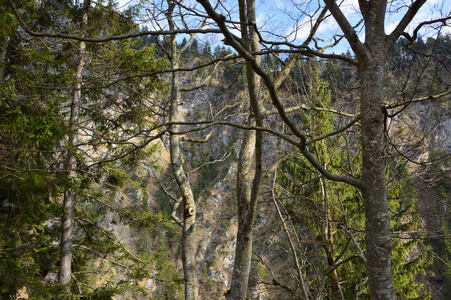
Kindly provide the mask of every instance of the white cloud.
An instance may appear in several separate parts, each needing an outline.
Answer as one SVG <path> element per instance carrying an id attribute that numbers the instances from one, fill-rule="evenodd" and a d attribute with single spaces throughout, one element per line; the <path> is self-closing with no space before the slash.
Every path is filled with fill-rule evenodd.
<path id="1" fill-rule="evenodd" d="M 118 7 L 120 10 L 125 9 L 130 5 L 132 5 L 136 3 L 136 1 L 134 0 L 116 0 L 117 4 L 118 2 Z"/>

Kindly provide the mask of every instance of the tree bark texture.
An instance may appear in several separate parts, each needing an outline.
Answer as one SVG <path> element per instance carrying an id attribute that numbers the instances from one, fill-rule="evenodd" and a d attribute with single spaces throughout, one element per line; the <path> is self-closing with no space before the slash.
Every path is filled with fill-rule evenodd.
<path id="1" fill-rule="evenodd" d="M 382 62 L 363 68 L 361 85 L 362 147 L 362 176 L 365 186 L 363 192 L 365 207 L 366 258 L 369 276 L 371 299 L 395 299 L 391 262 L 392 240 L 390 229 L 390 217 L 388 205 L 386 186 L 385 135 L 385 115 L 382 108 L 383 73 Z"/>
<path id="2" fill-rule="evenodd" d="M 0 36 L 0 84 L 3 83 L 4 83 L 4 67 L 6 59 L 7 50 L 8 42 L 8 36 Z"/>
<path id="3" fill-rule="evenodd" d="M 368 11 L 364 16 L 365 22 L 365 54 L 358 56 L 362 73 L 360 102 L 361 120 L 362 168 L 362 179 L 364 183 L 363 194 L 365 209 L 366 254 L 370 288 L 371 299 L 395 299 L 395 296 L 391 263 L 392 239 L 390 229 L 390 216 L 388 204 L 386 185 L 386 165 L 385 154 L 386 140 L 383 86 L 384 78 L 384 71 L 383 67 L 386 59 L 386 50 L 384 25 L 386 6 L 386 1 L 381 1 L 370 4 Z"/>
<path id="4" fill-rule="evenodd" d="M 184 168 L 180 148 L 180 138 L 177 134 L 179 125 L 172 125 L 170 139 L 170 156 L 173 172 L 182 196 L 183 202 L 183 220 L 182 243 L 182 259 L 185 282 L 185 300 L 198 300 L 198 284 L 196 272 L 196 246 L 197 244 L 195 231 L 196 211 L 194 196 L 189 181 L 187 174 Z M 180 121 L 179 114 L 180 88 L 179 90 L 179 75 L 176 71 L 171 74 L 171 86 L 170 105 L 169 120 L 171 123 Z M 172 69 L 177 69 L 179 66 L 179 56 L 175 33 L 170 36 L 170 61 Z M 175 3 L 169 0 L 168 3 L 169 7 L 167 15 L 170 30 L 174 30 L 175 26 L 172 15 Z"/>
<path id="5" fill-rule="evenodd" d="M 238 219 L 238 230 L 237 234 L 234 267 L 231 284 L 230 293 L 227 295 L 228 299 L 246 299 L 251 268 L 253 241 L 253 229 L 262 174 L 262 148 L 263 132 L 247 131 L 243 140 L 240 152 L 237 174 L 237 193 Z M 258 37 L 253 27 L 247 25 L 248 22 L 255 24 L 255 1 L 241 1 L 239 3 L 240 9 L 241 31 L 242 37 L 249 51 L 259 51 Z M 261 103 L 258 96 L 259 86 L 260 88 L 259 79 L 249 62 L 246 65 L 246 74 L 251 111 L 253 116 L 251 123 L 262 127 L 263 117 L 261 110 Z"/>
<path id="6" fill-rule="evenodd" d="M 64 212 L 62 218 L 62 226 L 60 246 L 60 261 L 58 278 L 60 284 L 64 285 L 69 283 L 71 280 L 71 268 L 72 264 L 73 242 L 74 216 L 75 192 L 71 189 L 64 192 L 63 203 Z M 78 50 L 78 61 L 75 74 L 76 78 L 76 82 L 71 100 L 70 111 L 70 117 L 69 124 L 70 128 L 69 139 L 69 145 L 73 145 L 77 142 L 78 136 L 77 130 L 78 130 L 80 108 L 81 104 L 81 91 L 83 79 L 83 74 L 86 57 L 86 47 L 85 42 L 80 42 Z M 71 150 L 67 151 L 66 164 L 66 169 L 68 170 L 70 177 L 74 177 L 76 175 L 72 170 L 76 163 L 75 157 Z M 88 16 L 88 9 L 90 5 L 90 1 L 85 1 L 84 6 L 82 20 L 82 32 L 86 31 Z"/>
<path id="7" fill-rule="evenodd" d="M 74 215 L 74 211 L 75 195 L 73 191 L 68 191 L 64 193 L 63 203 L 64 213 L 62 220 L 61 247 L 60 254 L 59 277 L 59 283 L 63 285 L 68 284 L 71 280 L 72 251 L 73 247 L 73 241 Z"/>
<path id="8" fill-rule="evenodd" d="M 383 91 L 384 73 L 383 67 L 385 63 L 388 49 L 393 45 L 415 16 L 426 0 L 419 0 L 413 1 L 396 28 L 387 36 L 384 25 L 387 6 L 387 0 L 369 1 L 359 1 L 360 9 L 364 21 L 365 31 L 365 43 L 360 42 L 357 34 L 334 0 L 325 0 L 326 5 L 344 33 L 358 60 L 358 66 L 361 71 L 361 97 L 360 101 L 361 119 L 362 169 L 363 188 L 361 186 L 365 207 L 365 223 L 367 268 L 369 276 L 370 291 L 371 299 L 395 299 L 395 295 L 391 265 L 392 237 L 390 231 L 390 215 L 388 205 L 386 185 L 386 162 L 385 157 L 386 137 L 385 120 L 387 116 L 385 112 Z"/>
<path id="9" fill-rule="evenodd" d="M 173 134 L 170 139 L 170 143 L 171 163 L 176 180 L 182 195 L 183 203 L 183 222 L 182 245 L 182 258 L 185 281 L 185 299 L 190 300 L 194 300 L 198 299 L 198 285 L 196 273 L 196 263 L 195 259 L 196 255 L 196 243 L 195 229 L 196 211 L 194 198 L 189 180 L 183 167 L 180 151 L 180 140 L 178 136 Z"/>
<path id="10" fill-rule="evenodd" d="M 255 220 L 255 211 L 256 207 L 251 207 L 252 181 L 252 174 L 253 158 L 255 150 L 256 131 L 247 131 L 243 140 L 239 156 L 239 160 L 237 174 L 237 190 L 238 226 L 234 266 L 230 291 L 227 299 L 246 299 L 252 258 L 253 232 L 253 224 Z"/>

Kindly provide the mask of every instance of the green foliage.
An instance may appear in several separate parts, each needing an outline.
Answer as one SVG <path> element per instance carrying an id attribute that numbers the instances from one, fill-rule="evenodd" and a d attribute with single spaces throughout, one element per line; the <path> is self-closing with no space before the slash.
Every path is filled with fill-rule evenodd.
<path id="1" fill-rule="evenodd" d="M 75 156 L 79 167 L 85 167 L 86 151 L 93 157 L 108 148 L 110 156 L 134 153 L 121 163 L 130 166 L 153 155 L 158 146 L 149 146 L 136 151 L 129 143 L 122 143 L 130 134 L 136 137 L 149 125 L 155 109 L 149 101 L 150 93 L 164 87 L 161 79 L 150 74 L 157 69 L 165 67 L 165 61 L 156 59 L 154 47 L 137 48 L 131 40 L 87 45 L 89 57 L 85 66 L 83 79 L 85 88 L 82 92 L 81 118 L 88 133 L 83 140 L 86 144 L 81 152 L 68 142 L 68 136 L 78 134 L 68 129 L 68 107 L 75 82 L 74 70 L 78 63 L 78 49 L 72 41 L 24 37 L 23 31 L 16 28 L 8 8 L 0 3 L 1 19 L 12 25 L 0 29 L 0 40 L 7 40 L 7 57 L 0 67 L 5 73 L 0 82 L 0 229 L 0 287 L 2 299 L 14 298 L 19 288 L 26 287 L 28 294 L 34 299 L 64 298 L 111 299 L 114 294 L 128 290 L 136 290 L 136 281 L 150 276 L 147 267 L 137 260 L 115 237 L 114 233 L 101 225 L 113 206 L 103 206 L 108 197 L 101 191 L 93 191 L 92 183 L 105 181 L 117 189 L 132 182 L 125 170 L 111 164 L 71 174 L 61 170 L 68 150 Z M 44 283 L 44 277 L 58 271 L 60 227 L 58 221 L 63 213 L 59 202 L 61 193 L 72 189 L 76 194 L 76 224 L 73 259 L 73 277 L 79 286 L 76 293 L 69 295 L 65 289 Z M 54 25 L 61 33 L 80 34 L 79 26 L 84 8 L 66 0 L 57 4 L 53 1 L 22 1 L 15 4 L 26 22 L 33 25 L 36 31 L 51 31 Z M 87 36 L 123 33 L 137 28 L 126 13 L 115 13 L 113 1 L 96 3 L 89 11 Z M 156 226 L 161 223 L 169 227 L 167 217 L 148 211 L 125 210 L 121 213 L 128 216 L 128 223 L 139 228 Z M 126 266 L 132 260 L 137 264 L 122 271 L 127 280 L 120 281 L 110 278 L 113 263 Z M 96 287 L 97 280 L 109 278 L 101 288 Z M 156 159 L 148 159 L 150 165 L 156 167 Z M 116 114 L 111 120 L 107 110 Z M 108 177 L 102 174 L 107 169 Z M 99 268 L 93 269 L 93 263 Z"/>
<path id="2" fill-rule="evenodd" d="M 48 165 L 53 159 L 53 152 L 50 151 L 59 141 L 63 132 L 60 127 L 61 123 L 51 112 L 43 110 L 29 115 L 22 112 L 23 108 L 11 109 L 0 116 L 0 130 L 2 134 L 2 139 L 0 143 L 2 165 L 0 169 L 0 271 L 0 286 L 3 297 L 13 297 L 19 288 L 26 286 L 29 293 L 39 293 L 43 288 L 43 283 L 39 280 L 55 269 L 59 249 L 52 244 L 59 235 L 57 227 L 45 223 L 59 215 L 59 207 L 52 198 L 66 182 L 66 177 L 55 174 L 44 172 Z M 28 171 L 34 169 L 43 170 L 39 172 Z"/>
<path id="3" fill-rule="evenodd" d="M 426 179 L 434 182 L 433 187 L 433 195 L 435 199 L 434 204 L 430 207 L 428 212 L 434 220 L 426 219 L 426 223 L 428 227 L 436 228 L 440 228 L 440 234 L 446 238 L 438 238 L 433 236 L 428 240 L 428 244 L 433 248 L 434 252 L 437 256 L 433 268 L 430 268 L 430 276 L 436 280 L 443 282 L 444 290 L 442 294 L 444 298 L 449 298 L 451 295 L 451 240 L 449 237 L 451 233 L 451 216 L 449 212 L 451 205 L 451 188 L 449 168 L 451 165 L 451 157 L 440 151 L 431 148 L 430 153 L 430 159 L 434 162 L 426 171 Z"/>
<path id="4" fill-rule="evenodd" d="M 386 80 L 386 86 L 398 91 L 402 91 L 405 96 L 413 96 L 412 93 L 421 94 L 437 94 L 447 90 L 447 84 L 444 79 L 448 77 L 448 72 L 450 65 L 450 55 L 448 50 L 451 45 L 451 36 L 448 34 L 438 34 L 438 37 L 429 37 L 425 40 L 421 37 L 412 42 L 402 37 L 397 42 L 390 50 L 388 56 L 388 64 Z"/>
<path id="5" fill-rule="evenodd" d="M 355 188 L 340 182 L 327 181 L 302 156 L 291 159 L 283 164 L 278 173 L 277 182 L 277 191 L 284 207 L 288 218 L 296 228 L 298 235 L 303 237 L 302 246 L 308 254 L 309 263 L 306 267 L 306 275 L 311 291 L 320 290 L 324 283 L 322 278 L 329 275 L 328 271 L 333 267 L 327 259 L 328 256 L 333 255 L 333 263 L 361 254 L 358 246 L 365 252 L 364 235 L 365 218 L 363 202 Z M 431 262 L 428 252 L 429 248 L 421 246 L 417 238 L 424 238 L 421 234 L 410 235 L 409 232 L 419 232 L 421 222 L 415 208 L 416 191 L 412 183 L 407 181 L 408 176 L 405 168 L 395 161 L 390 164 L 399 167 L 389 178 L 389 203 L 392 214 L 392 225 L 395 238 L 392 259 L 395 289 L 401 299 L 429 299 L 429 294 L 423 291 L 423 284 L 416 277 L 425 270 Z M 304 126 L 306 131 L 321 135 L 333 131 L 336 121 L 333 115 L 326 109 L 330 107 L 331 97 L 327 82 L 319 77 L 319 68 L 312 64 L 309 79 L 306 84 L 309 99 L 308 106 L 322 109 L 302 112 L 300 121 Z M 343 135 L 336 135 L 325 140 L 319 141 L 309 147 L 309 151 L 314 154 L 322 165 L 335 173 L 344 172 L 348 174 L 357 173 L 361 164 L 356 155 L 359 151 L 357 145 L 351 146 Z M 369 300 L 369 290 L 364 262 L 357 256 L 338 267 L 337 273 L 345 299 L 357 298 Z M 328 280 L 325 285 L 327 298 L 332 290 L 332 281 Z M 345 168 L 352 165 L 351 169 Z M 327 248 L 331 241 L 331 247 Z M 299 254 L 300 257 L 307 254 Z"/>
<path id="6" fill-rule="evenodd" d="M 43 281 L 46 275 L 56 271 L 60 249 L 54 245 L 60 234 L 54 219 L 60 215 L 60 209 L 55 197 L 62 189 L 69 188 L 71 184 L 66 175 L 52 172 L 61 161 L 58 156 L 61 152 L 55 151 L 63 142 L 68 130 L 61 113 L 60 107 L 66 96 L 63 90 L 55 90 L 46 88 L 71 80 L 71 72 L 66 69 L 63 59 L 52 54 L 57 46 L 43 39 L 32 39 L 24 40 L 22 36 L 23 32 L 16 27 L 15 21 L 9 20 L 3 24 L 0 35 L 0 39 L 6 41 L 7 47 L 6 57 L 1 66 L 4 77 L 0 79 L 0 235 L 0 291 L 3 299 L 14 298 L 20 288 L 25 287 L 29 295 L 35 299 L 50 299 L 51 290 Z M 33 7 L 35 1 L 27 2 L 23 1 L 16 3 L 19 9 L 27 8 L 24 19 L 40 16 L 43 22 L 51 22 L 52 8 L 35 15 L 35 9 L 41 9 L 49 3 L 43 1 L 42 6 Z M 0 9 L 7 12 L 0 18 L 11 18 L 11 12 L 1 3 Z"/>
<path id="7" fill-rule="evenodd" d="M 157 144 L 143 148 L 135 141 L 150 140 L 150 130 L 165 112 L 164 104 L 157 102 L 152 94 L 169 92 L 165 76 L 155 75 L 162 69 L 169 68 L 161 49 L 156 50 L 156 38 L 149 36 L 140 38 L 87 44 L 87 58 L 83 76 L 81 115 L 84 145 L 78 149 L 67 140 L 78 132 L 69 130 L 69 105 L 75 82 L 75 69 L 79 62 L 78 41 L 28 36 L 18 25 L 7 3 L 0 4 L 0 43 L 6 43 L 7 57 L 0 64 L 4 76 L 0 81 L 0 298 L 14 299 L 24 286 L 32 299 L 112 299 L 116 294 L 126 292 L 145 293 L 136 283 L 150 277 L 159 284 L 155 299 L 182 299 L 182 277 L 173 260 L 180 257 L 180 229 L 170 220 L 171 204 L 160 191 L 155 208 L 150 205 L 147 180 L 150 175 L 135 167 L 144 162 L 151 168 L 157 168 Z M 305 269 L 310 288 L 320 290 L 331 264 L 326 261 L 325 245 L 329 242 L 322 224 L 329 222 L 336 261 L 359 254 L 358 246 L 364 249 L 364 225 L 363 204 L 356 190 L 344 184 L 327 181 L 301 157 L 293 157 L 279 169 L 277 192 L 290 220 L 303 240 L 304 254 L 309 256 Z M 23 20 L 34 30 L 97 37 L 138 31 L 134 18 L 145 13 L 144 1 L 119 13 L 116 1 L 95 1 L 89 9 L 87 32 L 80 26 L 85 8 L 80 1 L 31 1 L 14 1 Z M 421 247 L 416 239 L 425 237 L 420 234 L 413 236 L 406 233 L 418 231 L 420 220 L 415 208 L 415 190 L 404 169 L 400 167 L 388 175 L 394 240 L 393 263 L 396 291 L 401 298 L 427 298 L 415 276 L 430 264 L 429 247 Z M 320 68 L 315 60 L 306 60 L 297 64 L 283 84 L 284 91 L 295 91 L 311 110 L 300 110 L 295 118 L 300 128 L 314 137 L 328 133 L 344 122 L 327 110 L 357 76 L 346 63 L 330 60 Z M 402 87 L 407 100 L 413 92 L 436 93 L 447 87 L 444 70 L 449 68 L 450 35 L 440 35 L 412 43 L 401 38 L 391 51 L 387 69 L 389 76 L 400 77 L 413 74 L 418 77 Z M 58 271 L 60 220 L 62 213 L 61 194 L 70 190 L 76 193 L 76 226 L 72 291 L 45 283 L 43 278 Z M 336 173 L 356 174 L 360 169 L 359 147 L 342 134 L 307 146 L 324 167 Z M 214 181 L 226 178 L 229 162 L 214 164 L 214 154 L 196 147 L 194 162 L 206 165 L 200 169 L 194 189 L 196 198 L 208 195 Z M 354 258 L 337 268 L 346 299 L 355 297 L 357 289 L 361 298 L 368 298 L 367 275 L 362 260 Z M 195 39 L 180 59 L 192 67 L 198 66 L 211 58 L 223 58 L 233 53 L 223 45 L 214 47 Z M 220 93 L 242 89 L 244 82 L 243 62 L 236 60 L 219 67 L 213 79 L 221 83 Z M 111 228 L 117 225 L 124 226 L 135 234 L 137 254 L 117 238 Z M 282 64 L 272 55 L 263 56 L 262 65 L 274 78 Z M 449 266 L 451 260 L 451 241 L 437 241 L 440 258 Z M 438 182 L 438 191 L 445 208 L 449 206 L 449 181 Z M 76 158 L 79 171 L 69 174 L 64 170 L 68 151 Z M 444 215 L 438 220 L 445 235 L 451 233 L 450 218 Z M 451 273 L 447 267 L 440 266 L 441 278 L 451 287 Z M 387 80 L 386 90 L 399 91 L 398 83 Z M 267 276 L 262 264 L 257 264 L 256 276 L 262 278 Z M 232 143 L 222 146 L 235 160 Z M 191 79 L 196 81 L 204 70 L 190 72 Z M 229 219 L 224 219 L 218 226 L 229 227 Z M 102 159 L 110 162 L 87 167 Z M 281 274 L 293 277 L 287 267 Z M 116 271 L 124 276 L 119 280 L 113 276 Z M 331 281 L 326 281 L 325 290 L 330 291 Z M 197 116 L 203 120 L 206 116 L 200 110 Z M 277 241 L 277 246 L 286 246 L 285 241 Z M 417 53 L 427 53 L 427 61 Z M 429 58 L 435 62 L 426 68 Z M 439 170 L 443 178 L 447 178 L 444 170 Z M 283 252 L 280 259 L 289 259 Z"/>
<path id="8" fill-rule="evenodd" d="M 395 165 L 397 169 L 392 173 L 397 174 L 389 176 L 390 185 L 388 191 L 389 207 L 392 214 L 391 226 L 393 231 L 393 241 L 392 262 L 395 290 L 398 296 L 404 299 L 430 299 L 430 294 L 424 290 L 424 284 L 418 280 L 418 276 L 425 273 L 427 269 L 432 263 L 432 258 L 429 254 L 431 248 L 419 242 L 424 239 L 425 233 L 422 229 L 422 221 L 416 209 L 417 196 L 415 187 L 408 175 L 406 167 L 396 162 L 390 165 Z"/>
<path id="9" fill-rule="evenodd" d="M 175 226 L 171 220 L 170 214 L 171 210 L 162 213 L 160 207 L 157 213 L 153 213 L 146 203 L 141 204 L 128 209 L 130 218 L 126 222 L 135 228 L 139 229 L 139 237 L 137 243 L 138 253 L 141 258 L 149 262 L 148 268 L 154 270 L 155 274 L 151 278 L 158 283 L 158 287 L 152 299 L 183 299 L 182 295 L 184 279 L 180 274 L 173 262 L 172 257 L 178 254 L 180 250 L 178 242 L 181 234 L 180 228 Z M 163 203 L 170 203 L 167 199 Z"/>

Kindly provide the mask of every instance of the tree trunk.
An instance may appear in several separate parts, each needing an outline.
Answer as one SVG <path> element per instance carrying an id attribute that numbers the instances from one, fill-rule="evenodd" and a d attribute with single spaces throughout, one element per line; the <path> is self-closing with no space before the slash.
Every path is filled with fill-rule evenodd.
<path id="1" fill-rule="evenodd" d="M 208 1 L 197 0 L 211 17 L 215 20 L 228 42 L 232 45 L 243 58 L 252 63 L 253 68 L 262 78 L 267 87 L 272 100 L 279 112 L 280 116 L 294 134 L 300 138 L 299 148 L 309 162 L 328 179 L 345 182 L 361 189 L 365 204 L 367 257 L 371 299 L 394 299 L 395 297 L 391 264 L 391 256 L 392 242 L 390 232 L 390 224 L 385 177 L 385 109 L 383 101 L 383 81 L 384 77 L 383 68 L 388 50 L 405 30 L 426 0 L 415 0 L 410 3 L 404 15 L 395 28 L 389 35 L 385 34 L 385 19 L 388 1 L 384 0 L 368 1 L 364 0 L 358 1 L 365 32 L 365 42 L 361 42 L 359 35 L 354 26 L 340 8 L 339 3 L 333 0 L 324 0 L 329 11 L 342 30 L 356 56 L 355 65 L 362 71 L 360 108 L 362 155 L 362 181 L 350 177 L 333 174 L 324 169 L 305 147 L 306 136 L 299 132 L 283 110 L 273 85 L 269 77 L 259 66 L 256 61 L 246 49 L 235 39 L 226 26 L 224 16 L 216 13 Z M 247 20 L 241 20 L 241 24 L 247 24 Z M 256 24 L 254 19 L 251 24 Z"/>
<path id="2" fill-rule="evenodd" d="M 320 178 L 320 182 L 322 195 L 323 212 L 322 231 L 323 239 L 322 246 L 325 252 L 328 265 L 329 268 L 332 268 L 335 264 L 335 251 L 333 239 L 333 229 L 330 223 L 330 208 L 327 191 L 326 182 L 327 182 L 324 178 Z M 337 270 L 333 269 L 328 275 L 331 282 L 332 294 L 330 299 L 343 300 L 344 298 L 339 279 Z"/>
<path id="3" fill-rule="evenodd" d="M 238 219 L 238 230 L 237 235 L 234 268 L 230 292 L 227 296 L 228 299 L 246 299 L 250 274 L 252 257 L 253 241 L 253 229 L 262 174 L 262 144 L 263 132 L 247 131 L 243 140 L 239 157 L 239 161 L 237 173 L 237 193 Z M 255 24 L 255 1 L 246 1 L 239 1 L 242 38 L 245 40 L 246 48 L 252 51 L 259 51 L 258 37 L 253 27 L 246 24 L 247 22 Z M 261 101 L 258 96 L 258 91 L 260 86 L 259 79 L 249 62 L 246 65 L 246 75 L 252 114 L 251 123 L 262 127 L 263 119 L 261 108 Z M 254 172 L 251 171 L 254 166 L 255 168 Z M 254 155 L 255 157 L 255 167 L 254 164 Z"/>
<path id="4" fill-rule="evenodd" d="M 73 241 L 74 215 L 74 202 L 75 196 L 73 191 L 68 191 L 64 193 L 63 203 L 64 213 L 62 220 L 61 247 L 60 254 L 59 277 L 59 283 L 63 285 L 68 284 L 71 280 L 72 251 L 73 246 L 72 239 Z"/>
<path id="5" fill-rule="evenodd" d="M 8 44 L 8 36 L 4 35 L 6 36 L 0 36 L 0 84 L 4 83 L 4 65 L 6 61 L 7 48 Z"/>
<path id="6" fill-rule="evenodd" d="M 240 153 L 237 174 L 237 192 L 238 222 L 238 230 L 237 234 L 234 267 L 230 292 L 227 299 L 246 299 L 252 258 L 253 234 L 253 226 L 255 218 L 256 205 L 251 206 L 252 182 L 252 174 L 253 158 L 255 150 L 256 131 L 247 131 L 243 140 Z"/>
<path id="7" fill-rule="evenodd" d="M 361 122 L 362 168 L 362 178 L 364 185 L 362 192 L 364 200 L 365 212 L 366 254 L 371 299 L 395 299 L 395 295 L 391 265 L 392 240 L 390 229 L 390 216 L 388 204 L 386 185 L 386 167 L 385 152 L 386 142 L 384 98 L 383 92 L 384 72 L 383 66 L 385 62 L 387 48 L 384 27 L 386 8 L 386 1 L 381 1 L 369 5 L 368 12 L 365 16 L 365 39 L 364 50 L 359 56 L 361 74 L 361 96 L 360 100 Z"/>
<path id="8" fill-rule="evenodd" d="M 197 246 L 195 225 L 196 217 L 196 210 L 194 197 L 186 171 L 184 169 L 180 149 L 180 138 L 177 134 L 179 125 L 171 125 L 170 148 L 170 156 L 173 172 L 182 196 L 183 202 L 183 221 L 182 244 L 182 259 L 185 282 L 185 300 L 198 300 L 198 284 L 196 272 L 196 244 Z M 171 88 L 169 120 L 172 123 L 180 121 L 179 116 L 179 103 L 180 99 L 179 80 L 179 73 L 173 72 L 171 76 Z M 170 36 L 170 61 L 172 70 L 179 68 L 179 56 L 175 33 Z M 168 1 L 169 8 L 167 14 L 170 30 L 174 30 L 175 26 L 173 22 L 172 15 L 175 3 Z"/>
<path id="9" fill-rule="evenodd" d="M 73 246 L 74 213 L 75 197 L 75 192 L 70 189 L 64 193 L 63 204 L 64 212 L 62 218 L 62 228 L 60 246 L 61 246 L 60 253 L 59 278 L 59 283 L 63 285 L 68 284 L 71 280 L 71 273 Z M 71 101 L 69 127 L 70 125 L 69 142 L 69 146 L 73 145 L 77 142 L 78 132 L 79 116 L 81 101 L 81 92 L 86 54 L 86 47 L 85 42 L 80 42 L 78 52 L 78 61 L 76 69 L 76 82 Z M 68 171 L 71 178 L 75 176 L 74 171 L 70 171 L 75 167 L 76 160 L 72 150 L 68 150 L 66 161 L 66 168 Z M 87 20 L 88 17 L 87 12 L 90 5 L 90 1 L 85 1 L 82 23 L 82 32 L 86 32 Z"/>
<path id="10" fill-rule="evenodd" d="M 386 187 L 386 165 L 385 156 L 386 138 L 385 120 L 386 116 L 383 91 L 384 73 L 383 67 L 387 56 L 388 49 L 393 45 L 426 1 L 420 0 L 413 1 L 397 26 L 390 35 L 386 35 L 384 25 L 387 6 L 387 0 L 371 1 L 359 1 L 360 8 L 365 26 L 365 43 L 360 42 L 358 35 L 334 0 L 324 0 L 334 18 L 340 26 L 355 53 L 358 60 L 358 66 L 361 71 L 361 97 L 360 101 L 361 119 L 362 169 L 363 188 L 361 186 L 365 207 L 365 217 L 366 249 L 367 267 L 369 278 L 371 299 L 395 299 L 395 295 L 391 265 L 392 240 L 390 230 L 390 218 Z"/>
<path id="11" fill-rule="evenodd" d="M 385 115 L 383 109 L 383 66 L 383 60 L 373 57 L 373 64 L 366 66 L 362 68 L 361 95 L 362 149 L 362 176 L 365 186 L 363 192 L 366 222 L 365 226 L 366 240 L 366 255 L 370 286 L 371 299 L 395 299 L 391 261 L 392 240 L 390 230 L 390 217 L 386 190 L 385 131 Z"/>
<path id="12" fill-rule="evenodd" d="M 172 134 L 170 140 L 170 145 L 171 163 L 175 177 L 181 192 L 184 206 L 183 219 L 182 248 L 182 258 L 185 281 L 185 299 L 190 300 L 194 300 L 198 299 L 198 285 L 196 273 L 196 263 L 195 259 L 196 253 L 196 247 L 197 243 L 195 235 L 195 229 L 196 211 L 194 198 L 188 178 L 184 170 L 180 153 L 180 141 L 179 136 Z M 173 126 L 172 131 L 176 130 Z M 172 111 L 170 116 L 173 116 Z"/>
<path id="13" fill-rule="evenodd" d="M 196 273 L 196 260 L 195 262 L 196 246 L 195 229 L 196 211 L 194 198 L 188 178 L 184 169 L 180 151 L 180 140 L 178 135 L 172 134 L 170 138 L 170 147 L 171 163 L 176 180 L 182 195 L 183 203 L 183 221 L 182 244 L 182 258 L 185 281 L 185 299 L 190 300 L 194 300 L 198 299 L 198 285 Z M 175 122 L 177 119 L 177 109 L 172 109 L 176 107 L 172 104 L 178 100 L 174 95 L 175 92 L 173 87 L 171 94 L 171 109 L 170 118 L 171 122 Z M 172 131 L 177 133 L 177 126 L 172 126 Z M 173 77 L 178 77 L 174 72 Z"/>

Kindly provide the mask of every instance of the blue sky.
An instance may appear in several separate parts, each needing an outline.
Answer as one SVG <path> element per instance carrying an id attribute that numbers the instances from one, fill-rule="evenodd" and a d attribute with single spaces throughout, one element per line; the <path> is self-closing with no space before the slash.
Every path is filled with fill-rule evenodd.
<path id="1" fill-rule="evenodd" d="M 307 36 L 311 27 L 312 20 L 305 14 L 312 13 L 316 8 L 317 1 L 313 1 L 310 7 L 307 1 L 302 4 L 295 0 L 284 1 L 270 0 L 257 0 L 257 21 L 260 30 L 269 40 L 274 40 L 280 37 L 285 37 L 289 41 L 295 43 L 301 43 Z M 420 10 L 414 21 L 408 28 L 410 33 L 416 25 L 422 21 L 443 17 L 450 14 L 451 4 L 451 0 L 428 0 Z M 386 34 L 390 33 L 396 26 L 405 12 L 407 7 L 412 2 L 409 0 L 392 1 L 388 8 L 386 23 Z M 338 26 L 331 16 L 320 25 L 318 32 L 319 42 L 321 46 L 330 44 L 334 36 L 340 33 Z M 351 23 L 356 24 L 360 18 L 358 6 L 358 0 L 343 0 L 341 6 L 343 12 L 351 21 Z M 236 13 L 237 9 L 237 0 L 232 1 L 222 1 L 222 7 L 224 15 L 228 11 L 232 12 L 232 18 L 238 18 Z M 327 51 L 339 53 L 344 52 L 349 48 L 347 43 L 343 41 L 336 47 Z M 133 0 L 118 0 L 119 5 L 124 8 L 137 1 Z M 431 27 L 426 27 L 420 34 L 424 36 L 431 36 L 435 30 L 431 30 Z M 182 3 L 189 5 L 195 5 L 195 0 L 186 0 Z M 442 29 L 442 34 L 447 33 L 451 33 L 451 26 Z M 360 26 L 359 35 L 364 42 L 364 31 Z M 210 44 L 214 45 L 220 38 L 215 39 L 210 37 Z M 150 24 L 147 25 L 151 28 L 155 27 Z M 270 32 L 275 33 L 277 35 L 270 34 Z"/>

